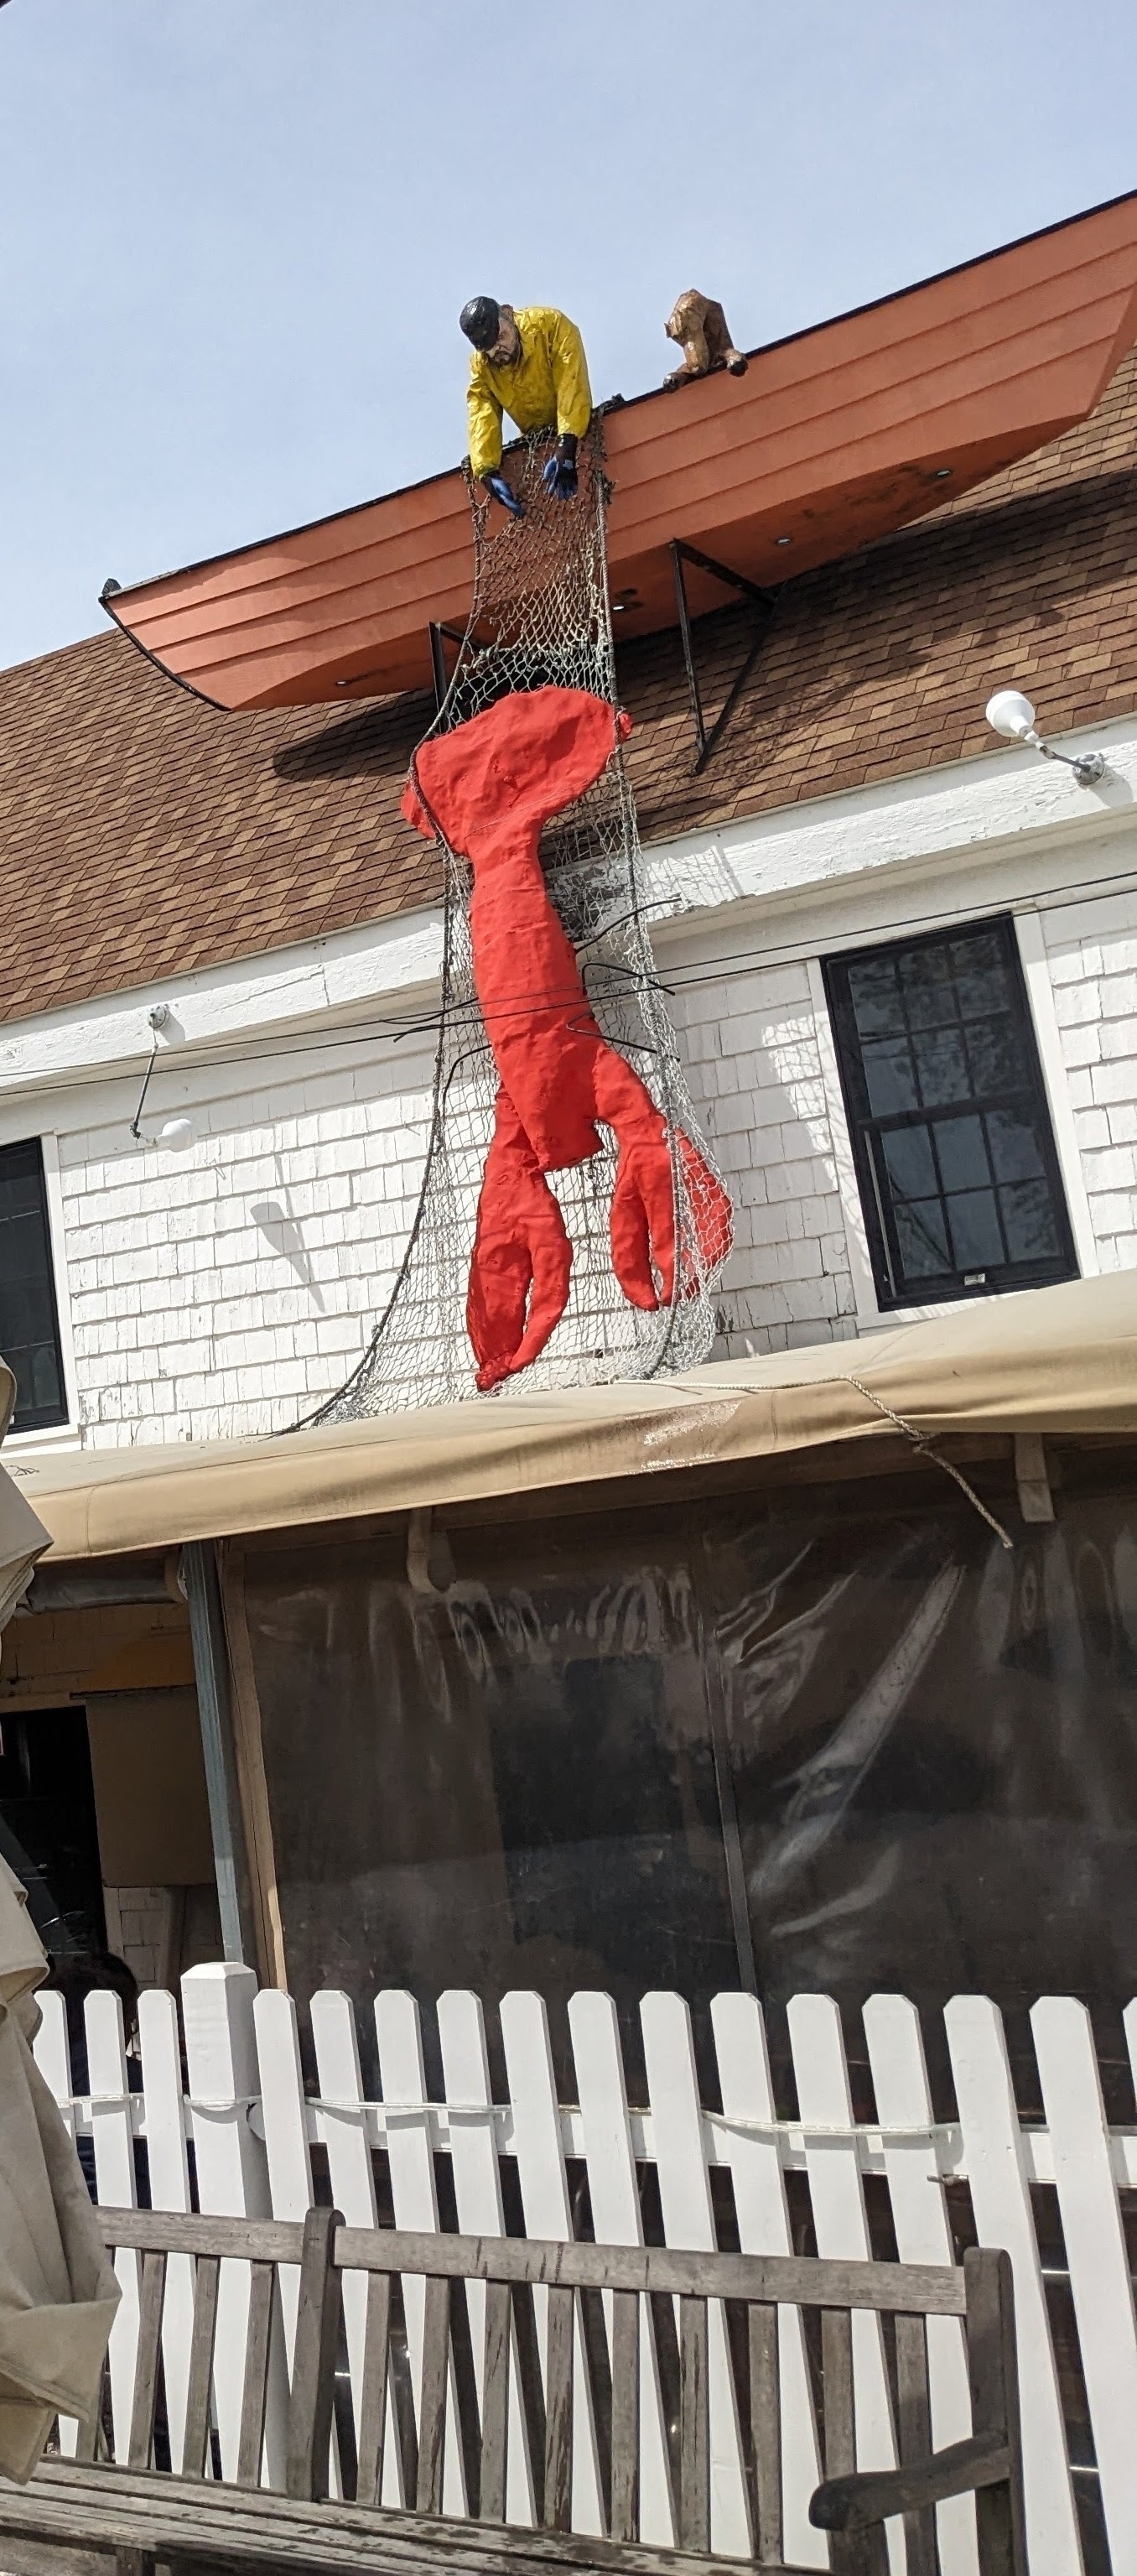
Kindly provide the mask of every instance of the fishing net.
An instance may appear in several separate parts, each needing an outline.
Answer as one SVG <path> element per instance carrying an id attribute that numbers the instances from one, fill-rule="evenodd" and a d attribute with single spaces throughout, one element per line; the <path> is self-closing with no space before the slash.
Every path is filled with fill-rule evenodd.
<path id="1" fill-rule="evenodd" d="M 729 1247 L 723 1220 L 701 1223 L 697 1194 L 714 1190 L 654 963 L 643 912 L 636 812 L 623 756 L 618 750 L 600 780 L 542 835 L 541 856 L 552 900 L 578 955 L 588 998 L 604 1037 L 633 1064 L 662 1114 L 671 1156 L 676 1218 L 675 1294 L 654 1314 L 628 1304 L 613 1273 L 608 1224 L 617 1154 L 607 1128 L 601 1152 L 580 1165 L 548 1175 L 574 1250 L 568 1308 L 540 1357 L 498 1389 L 567 1386 L 683 1369 L 706 1358 L 715 1334 L 714 1282 Z M 444 939 L 441 1000 L 426 1159 L 418 1207 L 392 1293 L 356 1371 L 313 1419 L 333 1421 L 468 1398 L 477 1392 L 464 1310 L 477 1207 L 499 1080 L 475 995 L 469 917 L 471 870 L 443 841 Z M 471 481 L 475 563 L 473 605 L 446 694 L 430 733 L 449 731 L 511 692 L 551 685 L 584 690 L 615 705 L 614 657 L 606 561 L 602 420 L 580 444 L 578 497 L 568 504 L 546 493 L 541 474 L 554 440 L 541 432 L 511 450 L 511 479 L 527 514 L 490 529 L 490 504 Z M 704 1185 L 694 1156 L 679 1157 L 679 1132 L 696 1142 L 708 1168 Z M 524 990 L 524 960 L 518 959 L 519 999 Z"/>

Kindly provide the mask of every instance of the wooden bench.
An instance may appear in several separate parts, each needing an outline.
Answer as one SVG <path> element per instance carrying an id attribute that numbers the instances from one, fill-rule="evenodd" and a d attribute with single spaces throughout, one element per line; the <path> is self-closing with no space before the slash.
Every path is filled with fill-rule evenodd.
<path id="1" fill-rule="evenodd" d="M 935 2503 L 974 2489 L 982 2576 L 1025 2576 L 1011 2269 L 1003 2252 L 969 2252 L 961 2270 L 360 2230 L 319 2208 L 302 2225 L 102 2210 L 107 2246 L 137 2251 L 140 2280 L 132 2402 L 120 2410 L 116 2462 L 106 2458 L 108 2417 L 82 2435 L 77 2459 L 46 2458 L 25 2490 L 0 2484 L 0 2541 L 52 2542 L 69 2567 L 85 2548 L 126 2576 L 259 2569 L 371 2571 L 371 2576 L 552 2576 L 555 2569 L 642 2576 L 707 2576 L 711 2504 L 709 2369 L 714 2301 L 722 2301 L 745 2463 L 753 2558 L 766 2572 L 784 2567 L 778 2347 L 787 2307 L 802 2310 L 825 2480 L 809 2506 L 840 2576 L 885 2576 L 884 2518 L 902 2516 L 909 2576 L 938 2576 Z M 901 2468 L 857 2474 L 852 2314 L 859 2309 L 881 2318 Z M 667 2430 L 676 2547 L 666 2550 L 639 2540 L 641 2351 L 648 2336 Z M 972 2437 L 931 2453 L 927 2319 L 963 2318 L 972 2406 Z M 591 2402 L 608 2534 L 601 2540 L 570 2531 L 575 2392 Z M 162 2356 L 164 2307 L 175 2286 L 185 2311 L 184 2441 L 178 2475 L 155 2461 L 168 2456 Z M 345 2275 L 351 2275 L 363 2358 L 356 2416 L 338 2368 Z M 536 2528 L 505 2523 L 510 2434 L 524 2445 Z M 242 2395 L 225 2420 L 229 2457 L 218 2449 L 216 2387 L 221 2370 Z M 413 2402 L 406 2330 L 407 2284 L 421 2359 Z M 484 2328 L 475 2354 L 465 2287 L 480 2283 Z M 281 2318 L 296 2317 L 290 2385 L 284 2383 Z M 463 2483 L 467 2514 L 447 2511 L 456 2475 Z M 401 2506 L 380 2506 L 387 2452 L 387 2494 L 395 2478 Z"/>

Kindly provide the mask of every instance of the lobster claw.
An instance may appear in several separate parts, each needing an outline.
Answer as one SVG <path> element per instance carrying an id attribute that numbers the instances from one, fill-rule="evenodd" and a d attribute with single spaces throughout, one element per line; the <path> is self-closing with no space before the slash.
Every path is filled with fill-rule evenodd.
<path id="1" fill-rule="evenodd" d="M 546 1345 L 566 1307 L 573 1255 L 560 1208 L 541 1171 L 506 1092 L 499 1090 L 494 1132 L 483 1176 L 467 1296 L 466 1325 L 477 1362 L 477 1386 L 484 1392 L 529 1365 Z"/>

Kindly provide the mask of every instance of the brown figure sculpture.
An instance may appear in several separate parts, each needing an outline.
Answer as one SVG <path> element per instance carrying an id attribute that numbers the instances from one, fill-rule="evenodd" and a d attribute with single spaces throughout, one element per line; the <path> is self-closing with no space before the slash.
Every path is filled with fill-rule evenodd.
<path id="1" fill-rule="evenodd" d="M 679 297 L 664 327 L 667 336 L 683 348 L 683 364 L 664 379 L 665 386 L 673 387 L 724 368 L 740 377 L 747 371 L 747 359 L 734 347 L 721 304 L 692 289 Z"/>

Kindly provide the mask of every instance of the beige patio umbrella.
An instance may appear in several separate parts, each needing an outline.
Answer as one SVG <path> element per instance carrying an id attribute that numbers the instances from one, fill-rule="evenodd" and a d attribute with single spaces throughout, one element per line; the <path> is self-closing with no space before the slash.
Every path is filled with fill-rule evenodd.
<path id="1" fill-rule="evenodd" d="M 24 2482 L 32 2473 L 57 2413 L 87 2419 L 97 2405 L 102 2365 L 120 2291 L 101 2239 L 78 2160 L 53 2097 L 36 2067 L 29 2044 L 41 2019 L 34 1992 L 48 1973 L 48 1963 L 29 1915 L 21 1883 L 0 1857 L 0 2474 Z M 48 1535 L 6 1472 L 0 1467 L 0 1628 L 20 1598 Z M 15 1384 L 0 1362 L 0 1438 L 11 1417 Z"/>

